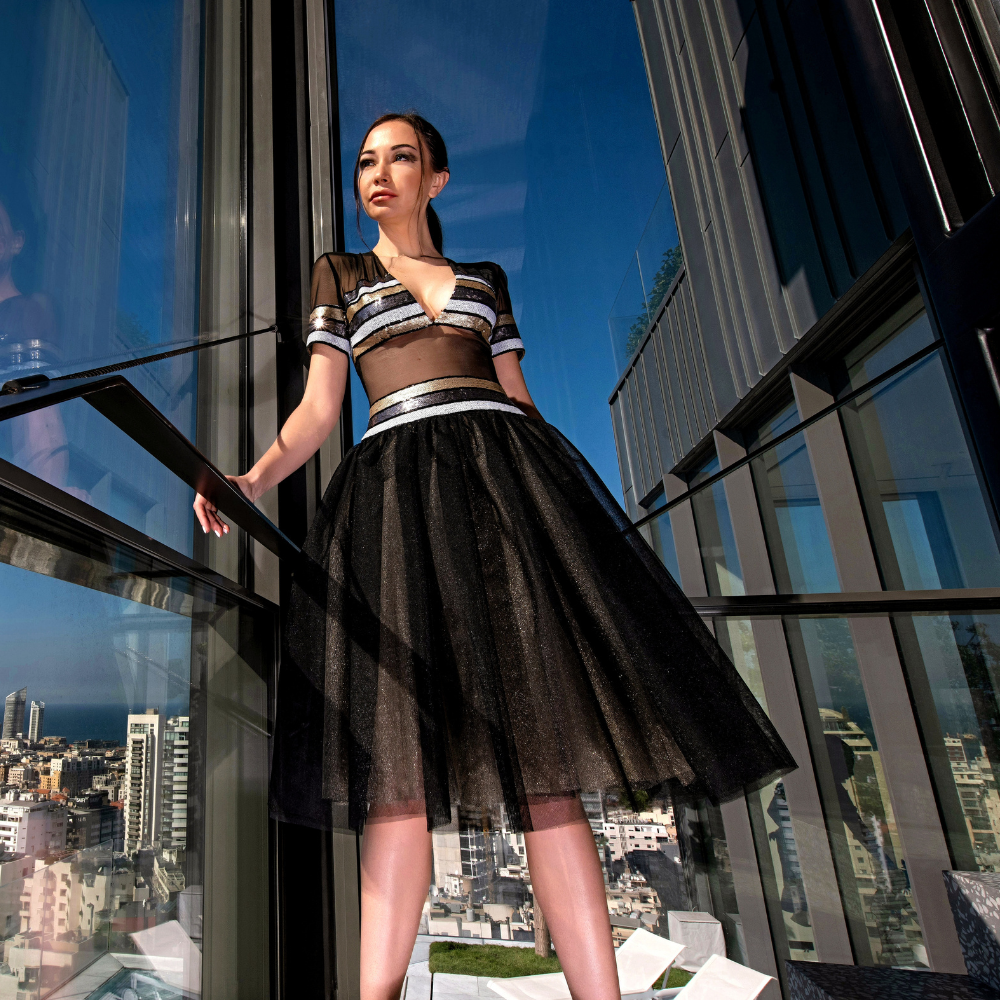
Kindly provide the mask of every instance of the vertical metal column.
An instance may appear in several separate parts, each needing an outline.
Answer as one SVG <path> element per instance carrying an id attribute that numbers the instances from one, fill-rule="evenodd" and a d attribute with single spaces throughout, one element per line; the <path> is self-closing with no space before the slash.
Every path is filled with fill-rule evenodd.
<path id="1" fill-rule="evenodd" d="M 783 778 L 815 942 L 817 958 L 824 963 L 853 964 L 853 956 L 843 912 L 823 810 L 812 767 L 811 757 L 782 622 L 777 619 L 758 619 L 751 622 L 770 719 L 800 767 Z M 775 594 L 775 587 L 750 469 L 747 465 L 723 480 L 746 591 L 750 594 Z M 742 458 L 746 453 L 743 447 L 716 430 L 716 448 L 722 470 Z"/>
<path id="2" fill-rule="evenodd" d="M 858 665 L 885 774 L 886 782 L 931 968 L 943 972 L 966 972 L 941 873 L 951 862 L 890 621 L 881 617 L 848 619 Z M 803 431 L 805 437 L 841 586 L 845 592 L 881 591 L 881 584 L 838 415 L 833 414 Z M 832 394 L 794 371 L 790 377 L 800 417 L 805 420 L 833 402 Z"/>

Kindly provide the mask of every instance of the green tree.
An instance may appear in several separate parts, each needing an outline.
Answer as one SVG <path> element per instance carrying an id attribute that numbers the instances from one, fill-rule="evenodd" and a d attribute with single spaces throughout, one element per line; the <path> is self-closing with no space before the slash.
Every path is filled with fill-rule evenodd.
<path id="1" fill-rule="evenodd" d="M 630 358 L 637 348 L 678 272 L 683 264 L 682 250 L 679 245 L 664 252 L 660 265 L 653 279 L 653 284 L 648 296 L 648 313 L 645 305 L 640 309 L 640 314 L 629 330 L 625 351 L 626 357 Z"/>

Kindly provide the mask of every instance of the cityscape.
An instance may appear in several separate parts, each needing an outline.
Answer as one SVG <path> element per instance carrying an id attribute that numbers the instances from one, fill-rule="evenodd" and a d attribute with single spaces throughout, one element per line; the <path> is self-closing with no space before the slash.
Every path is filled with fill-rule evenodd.
<path id="1" fill-rule="evenodd" d="M 156 708 L 128 716 L 121 739 L 83 739 L 68 743 L 64 736 L 45 733 L 45 701 L 29 701 L 25 686 L 5 698 L 0 754 L 0 927 L 3 939 L 0 997 L 26 1000 L 44 995 L 97 961 L 108 959 L 107 996 L 119 996 L 112 979 L 120 978 L 124 994 L 145 982 L 163 1000 L 200 993 L 201 886 L 187 884 L 186 867 L 188 824 L 189 716 L 165 716 Z M 161 941 L 164 930 L 181 944 L 181 961 L 164 970 L 140 942 Z"/>
<path id="2" fill-rule="evenodd" d="M 432 832 L 433 878 L 420 922 L 420 933 L 436 936 L 523 941 L 534 940 L 535 912 L 524 834 L 510 830 L 503 821 L 497 830 L 485 831 L 465 822 L 457 809 L 451 827 Z M 614 942 L 617 947 L 639 927 L 667 936 L 666 914 L 669 909 L 686 909 L 684 881 L 672 806 L 664 799 L 648 799 L 637 812 L 622 795 L 583 792 L 581 797 L 602 866 Z"/>

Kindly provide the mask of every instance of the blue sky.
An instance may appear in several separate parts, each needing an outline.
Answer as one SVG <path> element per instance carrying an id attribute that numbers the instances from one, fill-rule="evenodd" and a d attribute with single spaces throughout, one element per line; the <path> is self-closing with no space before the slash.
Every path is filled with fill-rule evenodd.
<path id="1" fill-rule="evenodd" d="M 375 31 L 370 4 L 337 4 L 338 65 L 348 250 L 364 250 L 355 227 L 350 174 L 364 130 L 373 119 L 388 110 L 417 109 L 440 129 L 449 147 L 451 181 L 436 203 L 444 227 L 446 256 L 459 261 L 496 260 L 507 271 L 517 319 L 527 348 L 522 368 L 540 411 L 580 448 L 620 501 L 621 486 L 607 400 L 616 380 L 607 317 L 665 178 L 632 8 L 628 2 L 549 0 L 498 4 L 484 0 L 424 0 L 419 4 L 398 3 L 381 6 Z M 356 375 L 352 383 L 355 438 L 367 424 L 367 403 Z M 365 239 L 374 245 L 375 228 L 365 219 Z"/>

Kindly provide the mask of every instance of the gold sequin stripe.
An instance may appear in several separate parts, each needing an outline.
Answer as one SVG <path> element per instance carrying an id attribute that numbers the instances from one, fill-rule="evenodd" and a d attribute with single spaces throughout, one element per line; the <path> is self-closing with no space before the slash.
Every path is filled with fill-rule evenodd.
<path id="1" fill-rule="evenodd" d="M 310 315 L 310 328 L 314 330 L 330 330 L 330 324 L 344 326 L 344 311 L 340 306 L 332 305 L 320 305 L 313 309 Z"/>
<path id="2" fill-rule="evenodd" d="M 456 388 L 471 388 L 491 390 L 506 396 L 503 387 L 498 383 L 491 380 L 460 376 L 436 378 L 403 388 L 378 399 L 370 406 L 370 419 L 383 410 L 398 403 L 404 402 L 429 393 Z"/>
<path id="3" fill-rule="evenodd" d="M 355 302 L 347 306 L 346 317 L 348 323 L 352 322 L 356 314 L 365 307 L 374 304 L 387 297 L 403 294 L 410 294 L 400 283 L 397 282 L 391 285 L 372 291 L 362 293 Z"/>

